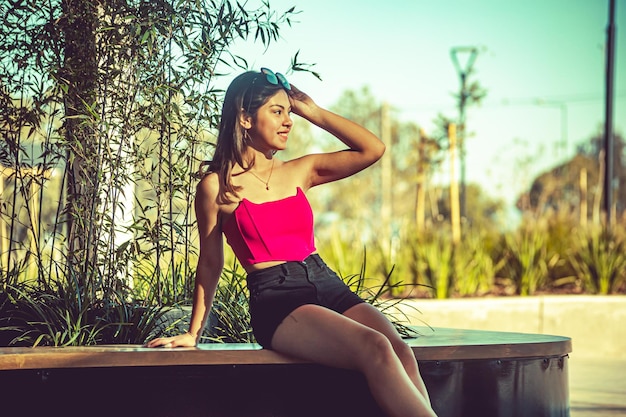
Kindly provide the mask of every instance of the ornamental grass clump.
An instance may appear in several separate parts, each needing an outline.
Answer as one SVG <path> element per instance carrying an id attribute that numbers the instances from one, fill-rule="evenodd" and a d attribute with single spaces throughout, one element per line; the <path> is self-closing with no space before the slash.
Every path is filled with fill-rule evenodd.
<path id="1" fill-rule="evenodd" d="M 454 252 L 454 276 L 455 294 L 462 297 L 471 296 L 479 296 L 487 294 L 493 290 L 495 283 L 495 278 L 498 273 L 504 266 L 504 260 L 500 259 L 496 264 L 493 259 L 491 248 L 485 243 L 489 242 L 485 233 L 473 229 L 469 229 L 466 235 L 461 241 L 459 249 Z"/>
<path id="2" fill-rule="evenodd" d="M 583 288 L 590 293 L 603 295 L 617 293 L 626 283 L 626 240 L 623 232 L 620 233 L 617 229 L 608 229 L 604 227 L 590 227 L 578 230 L 573 236 L 573 245 L 568 258 Z"/>
<path id="3" fill-rule="evenodd" d="M 505 235 L 506 251 L 506 267 L 504 271 L 508 273 L 508 277 L 514 284 L 518 295 L 525 296 L 534 294 L 546 281 L 548 276 L 548 255 L 546 247 L 546 232 L 536 224 L 529 225 L 525 224 L 520 227 L 517 232 Z"/>

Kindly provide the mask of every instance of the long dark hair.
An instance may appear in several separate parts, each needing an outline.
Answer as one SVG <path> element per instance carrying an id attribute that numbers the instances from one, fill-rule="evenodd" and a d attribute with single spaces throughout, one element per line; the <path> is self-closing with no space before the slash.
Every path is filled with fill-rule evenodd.
<path id="1" fill-rule="evenodd" d="M 240 123 L 240 118 L 244 112 L 251 116 L 254 121 L 258 110 L 267 100 L 281 90 L 282 86 L 270 84 L 262 73 L 254 71 L 248 71 L 237 76 L 231 83 L 226 91 L 222 108 L 217 141 L 212 160 L 207 163 L 208 167 L 205 174 L 213 172 L 218 174 L 220 185 L 218 200 L 222 202 L 232 202 L 232 196 L 236 197 L 240 187 L 234 186 L 231 181 L 231 174 L 234 162 L 247 170 L 253 167 L 254 161 L 244 161 L 243 156 L 248 145 L 248 138 Z"/>

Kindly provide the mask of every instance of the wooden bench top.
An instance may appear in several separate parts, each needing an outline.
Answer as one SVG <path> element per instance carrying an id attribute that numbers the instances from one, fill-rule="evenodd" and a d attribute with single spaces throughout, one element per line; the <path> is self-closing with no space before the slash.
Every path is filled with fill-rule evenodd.
<path id="1" fill-rule="evenodd" d="M 108 345 L 77 347 L 10 347 L 0 348 L 0 370 L 109 367 L 168 366 L 191 365 L 237 365 L 306 363 L 300 360 L 262 348 L 256 344 L 203 344 L 193 348 L 145 348 L 140 345 Z M 419 361 L 445 361 L 483 359 L 532 358 L 569 354 L 572 350 L 571 339 L 567 337 L 547 335 L 443 328 L 413 327 L 421 336 L 407 340 Z"/>

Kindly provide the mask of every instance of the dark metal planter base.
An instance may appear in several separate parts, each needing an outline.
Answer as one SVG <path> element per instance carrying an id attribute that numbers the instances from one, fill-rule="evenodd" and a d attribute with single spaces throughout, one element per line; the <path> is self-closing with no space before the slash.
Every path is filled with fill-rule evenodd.
<path id="1" fill-rule="evenodd" d="M 171 350 L 115 347 L 93 348 L 39 348 L 27 350 L 22 348 L 0 348 L 0 392 L 2 416 L 120 416 L 177 417 L 379 417 L 383 415 L 374 402 L 363 377 L 359 373 L 300 362 L 271 352 L 212 346 L 206 349 Z M 568 338 L 537 340 L 538 335 L 527 335 L 529 341 L 526 347 L 531 357 L 519 357 L 519 343 L 473 343 L 441 344 L 442 339 L 412 342 L 435 410 L 440 417 L 546 417 L 569 416 L 568 373 L 568 354 L 572 347 Z M 480 358 L 479 352 L 491 354 L 499 346 L 502 354 L 498 357 Z M 472 332 L 471 337 L 504 335 L 496 332 Z M 458 336 L 468 332 L 454 333 L 440 329 L 441 335 Z M 547 355 L 537 355 L 543 349 Z"/>

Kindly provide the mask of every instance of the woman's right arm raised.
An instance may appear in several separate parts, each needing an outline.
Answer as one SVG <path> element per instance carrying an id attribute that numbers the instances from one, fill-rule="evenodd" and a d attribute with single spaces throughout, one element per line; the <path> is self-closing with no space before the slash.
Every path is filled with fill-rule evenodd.
<path id="1" fill-rule="evenodd" d="M 196 272 L 193 300 L 192 315 L 191 313 L 189 332 L 173 337 L 157 338 L 147 343 L 146 347 L 187 347 L 197 345 L 205 325 L 208 314 L 212 305 L 218 282 L 224 265 L 223 242 L 221 228 L 219 224 L 219 206 L 217 202 L 219 187 L 216 174 L 209 174 L 201 180 L 197 187 L 195 202 L 195 209 L 199 235 L 200 251 Z"/>

